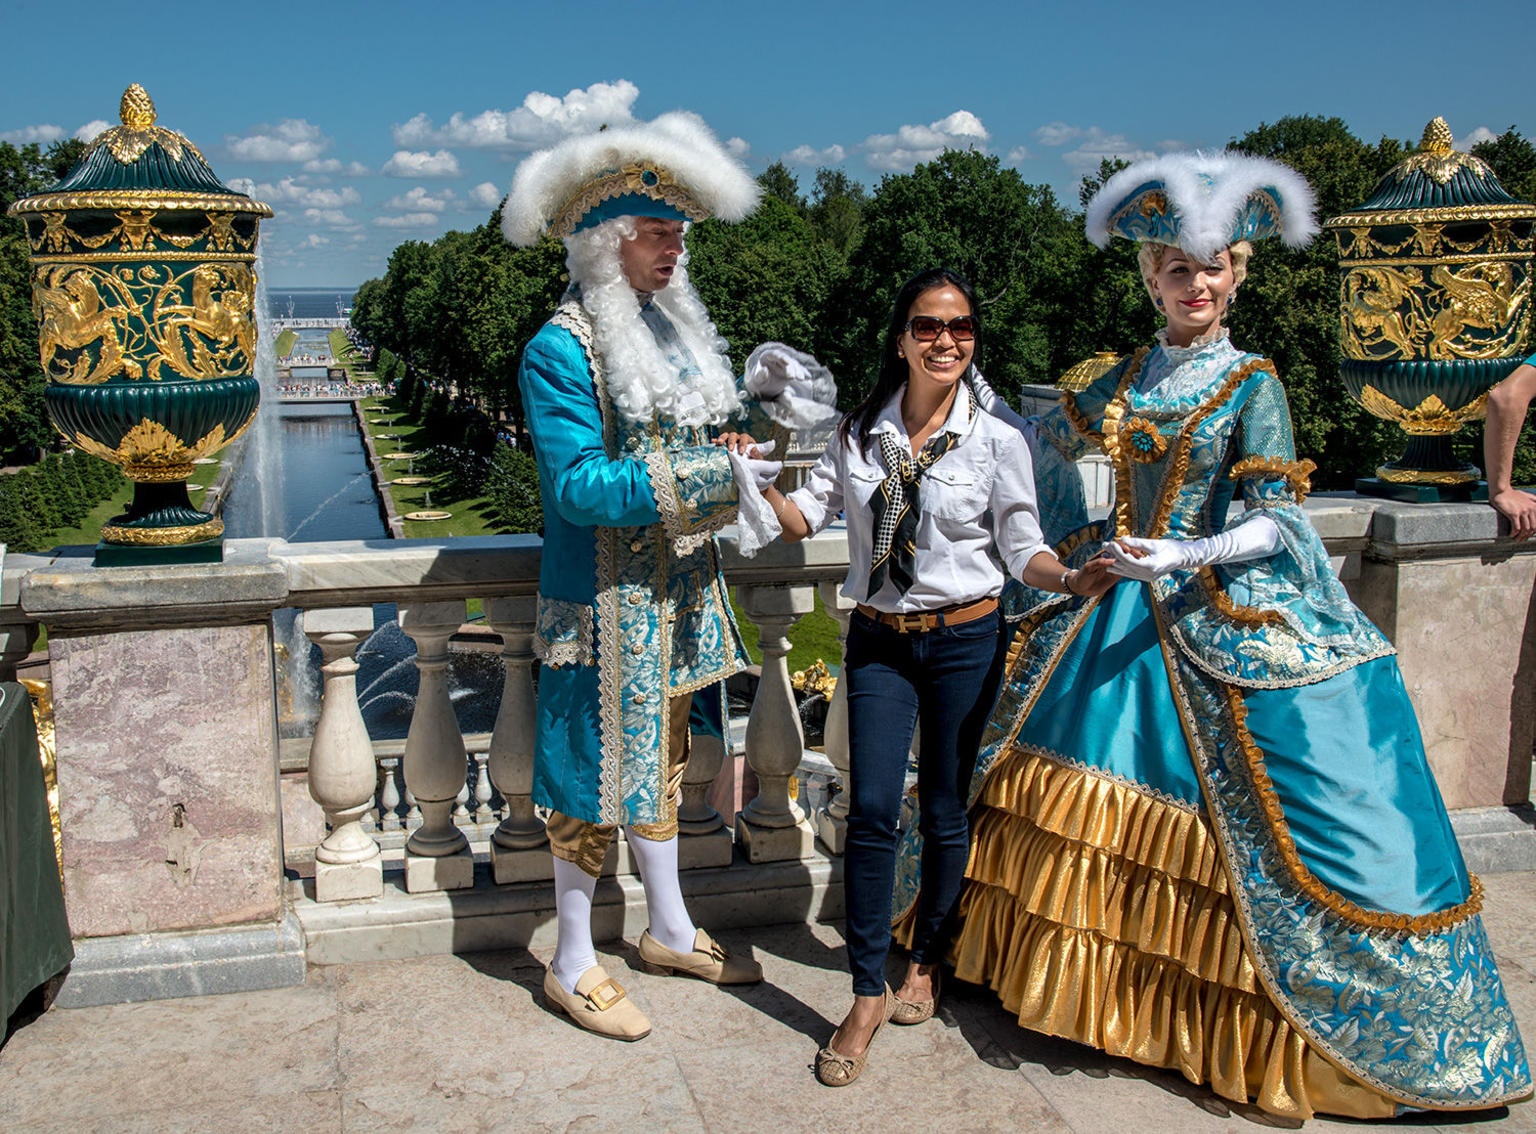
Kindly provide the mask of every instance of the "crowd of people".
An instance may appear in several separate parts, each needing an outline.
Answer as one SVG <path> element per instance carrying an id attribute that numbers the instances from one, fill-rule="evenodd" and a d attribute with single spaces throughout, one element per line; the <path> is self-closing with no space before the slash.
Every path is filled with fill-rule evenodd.
<path id="1" fill-rule="evenodd" d="M 502 218 L 509 241 L 563 238 L 571 286 L 524 354 L 519 379 L 543 494 L 544 536 L 534 649 L 540 660 L 533 799 L 548 810 L 559 938 L 542 988 L 552 1010 L 603 1036 L 636 1041 L 652 1023 L 596 960 L 590 924 L 595 879 L 620 828 L 639 866 L 649 918 L 638 953 L 654 969 L 722 984 L 757 982 L 763 970 L 692 922 L 679 884 L 676 807 L 691 734 L 721 730 L 723 680 L 745 663 L 712 535 L 734 522 L 743 554 L 845 521 L 850 565 L 841 593 L 854 604 L 841 676 L 848 689 L 849 807 L 843 884 L 852 1005 L 814 1059 L 816 1079 L 837 1088 L 861 1078 L 884 1024 L 918 1026 L 933 1018 L 945 975 L 992 988 L 1023 1026 L 1177 1072 L 1223 1096 L 1293 1120 L 1326 1113 L 1370 1120 L 1419 1109 L 1476 1111 L 1531 1094 L 1525 1051 L 1479 916 L 1483 890 L 1463 864 L 1390 644 L 1348 598 L 1302 508 L 1313 466 L 1297 455 L 1283 386 L 1271 363 L 1231 342 L 1225 319 L 1247 282 L 1254 241 L 1304 244 L 1317 232 L 1307 182 L 1282 163 L 1238 155 L 1171 155 L 1138 163 L 1106 180 L 1086 211 L 1089 239 L 1136 241 L 1146 295 L 1166 322 L 1158 336 L 1048 414 L 1022 420 L 990 388 L 979 369 L 987 320 L 968 282 L 952 269 L 922 265 L 895 297 L 871 393 L 838 416 L 833 379 L 813 357 L 782 343 L 760 345 L 738 380 L 689 277 L 684 238 L 692 220 L 740 220 L 757 204 L 756 184 L 694 116 L 679 114 L 568 140 L 520 164 Z M 781 494 L 772 435 L 838 420 L 829 444 L 802 487 Z M 1074 461 L 1092 451 L 1112 462 L 1116 490 L 1108 519 L 1090 521 Z M 914 730 L 916 819 L 902 822 Z M 899 940 L 906 955 L 888 983 L 889 953 Z"/>

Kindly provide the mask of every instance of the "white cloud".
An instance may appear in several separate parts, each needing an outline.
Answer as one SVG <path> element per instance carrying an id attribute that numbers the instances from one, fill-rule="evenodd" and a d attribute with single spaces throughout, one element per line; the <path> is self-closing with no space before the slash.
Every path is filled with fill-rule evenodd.
<path id="1" fill-rule="evenodd" d="M 355 188 L 348 186 L 338 189 L 310 186 L 302 183 L 299 179 L 288 177 L 276 183 L 257 183 L 248 178 L 232 178 L 227 183 L 232 188 L 269 204 L 289 203 L 301 206 L 320 209 L 331 209 L 362 203 L 362 196 Z"/>
<path id="2" fill-rule="evenodd" d="M 1043 145 L 1053 147 L 1062 145 L 1081 136 L 1084 132 L 1081 128 L 1057 121 L 1037 129 L 1035 133 L 1036 139 Z"/>
<path id="3" fill-rule="evenodd" d="M 73 136 L 87 142 L 92 141 L 99 135 L 116 124 L 105 120 L 98 119 L 89 121 L 76 129 Z"/>
<path id="4" fill-rule="evenodd" d="M 312 233 L 301 243 L 300 247 L 319 247 L 331 243 L 329 238 L 316 233 Z"/>
<path id="5" fill-rule="evenodd" d="M 469 196 L 472 201 L 487 208 L 494 209 L 502 200 L 505 194 L 503 190 L 493 182 L 487 181 L 477 185 L 469 191 Z"/>
<path id="6" fill-rule="evenodd" d="M 578 133 L 592 131 L 605 124 L 618 125 L 633 121 L 632 107 L 640 92 L 634 83 L 623 79 L 613 83 L 597 82 L 584 89 L 572 89 L 562 99 L 539 91 L 530 92 L 519 107 L 510 111 L 488 109 L 468 118 L 457 111 L 440 127 L 425 113 L 417 114 L 406 122 L 391 127 L 395 145 L 406 148 L 450 145 L 528 151 Z"/>
<path id="7" fill-rule="evenodd" d="M 861 145 L 871 167 L 895 171 L 906 171 L 918 164 L 934 160 L 944 151 L 983 148 L 990 136 L 977 116 L 966 110 L 957 110 L 946 117 L 928 125 L 904 125 L 894 134 L 870 135 Z"/>
<path id="8" fill-rule="evenodd" d="M 404 194 L 398 195 L 388 201 L 386 207 L 409 212 L 443 212 L 455 201 L 455 195 L 451 189 L 445 188 L 435 195 L 431 194 L 425 187 L 417 186 Z"/>
<path id="9" fill-rule="evenodd" d="M 725 147 L 730 154 L 739 159 L 743 159 L 750 151 L 750 144 L 740 137 L 733 136 L 725 142 Z"/>
<path id="10" fill-rule="evenodd" d="M 1122 134 L 1110 134 L 1096 125 L 1078 132 L 1077 137 L 1083 139 L 1080 145 L 1062 153 L 1061 160 L 1077 175 L 1096 172 L 1103 160 L 1116 158 L 1131 162 L 1149 159 L 1158 155 L 1155 150 L 1148 149 L 1131 142 Z"/>
<path id="11" fill-rule="evenodd" d="M 305 162 L 318 158 L 330 144 L 319 129 L 303 119 L 284 119 L 275 126 L 263 124 L 244 137 L 230 135 L 226 137 L 226 143 L 232 155 L 241 160 L 281 162 Z"/>
<path id="12" fill-rule="evenodd" d="M 444 177 L 457 176 L 460 171 L 456 156 L 445 148 L 432 153 L 423 151 L 415 152 L 403 150 L 396 152 L 381 168 L 385 175 L 404 178 L 419 177 Z"/>
<path id="13" fill-rule="evenodd" d="M 359 226 L 358 222 L 339 209 L 325 209 L 312 207 L 304 209 L 304 216 L 307 221 L 344 231 L 355 231 Z"/>
<path id="14" fill-rule="evenodd" d="M 373 171 L 368 165 L 355 161 L 344 163 L 335 158 L 309 160 L 302 165 L 303 172 L 317 174 L 339 174 L 352 177 L 369 176 Z"/>
<path id="15" fill-rule="evenodd" d="M 408 228 L 429 227 L 438 223 L 438 215 L 430 212 L 406 213 L 400 216 L 382 216 L 373 218 L 373 224 L 377 226 L 396 228 Z"/>
<path id="16" fill-rule="evenodd" d="M 817 167 L 834 166 L 842 163 L 846 156 L 846 150 L 840 145 L 834 144 L 820 150 L 804 144 L 785 154 L 785 159 L 792 164 Z"/>
<path id="17" fill-rule="evenodd" d="M 19 146 L 34 143 L 46 145 L 63 138 L 66 132 L 60 127 L 49 124 L 43 124 L 24 127 L 10 131 L 0 132 L 0 141 L 12 143 Z"/>
<path id="18" fill-rule="evenodd" d="M 1026 146 L 1020 145 L 1010 150 L 1007 156 L 1007 162 L 1011 165 L 1015 165 L 1033 156 Z"/>
<path id="19" fill-rule="evenodd" d="M 1475 145 L 1496 140 L 1500 135 L 1487 127 L 1479 125 L 1463 137 L 1456 138 L 1454 144 L 1456 150 L 1464 152 L 1468 151 Z"/>

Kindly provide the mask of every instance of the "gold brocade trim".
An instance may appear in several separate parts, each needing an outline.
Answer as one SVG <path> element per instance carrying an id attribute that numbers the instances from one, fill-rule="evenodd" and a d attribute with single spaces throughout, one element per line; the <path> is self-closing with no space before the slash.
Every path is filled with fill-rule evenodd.
<path id="1" fill-rule="evenodd" d="M 1146 529 L 1146 538 L 1161 538 L 1165 536 L 1175 502 L 1184 482 L 1192 452 L 1194 433 L 1203 422 L 1226 403 L 1237 389 L 1253 374 L 1261 370 L 1277 377 L 1273 364 L 1265 359 L 1253 359 L 1236 368 L 1212 397 L 1203 402 L 1185 421 L 1172 448 L 1172 456 L 1165 470 L 1156 505 Z M 1128 383 L 1123 383 L 1105 410 L 1103 423 L 1105 452 L 1110 456 L 1115 473 L 1117 493 L 1117 532 L 1127 534 L 1132 531 L 1131 500 L 1133 488 L 1130 469 L 1120 441 L 1121 419 L 1127 407 Z"/>
<path id="2" fill-rule="evenodd" d="M 1101 448 L 1104 442 L 1104 436 L 1101 432 L 1093 430 L 1087 419 L 1077 407 L 1075 393 L 1070 390 L 1063 390 L 1060 397 L 1060 403 L 1066 416 L 1075 429 L 1088 441 Z M 1146 357 L 1150 352 L 1150 348 L 1142 347 L 1134 352 L 1118 385 L 1114 397 L 1119 398 L 1139 374 Z"/>
<path id="3" fill-rule="evenodd" d="M 1133 416 L 1123 423 L 1122 434 L 1129 442 L 1126 453 L 1130 458 L 1141 463 L 1151 463 L 1161 459 L 1167 451 L 1167 442 L 1154 423 L 1140 416 Z"/>
<path id="4" fill-rule="evenodd" d="M 1095 1046 L 1108 1053 L 1176 1071 L 1226 1098 L 1299 1119 L 1318 1111 L 1361 1117 L 1390 1117 L 1397 1105 L 1333 1067 L 1288 1021 L 1260 982 L 1243 937 L 1213 833 L 1202 814 L 1178 810 L 1130 788 L 1013 749 L 995 773 L 977 824 L 959 932 L 950 951 L 959 979 L 989 984 L 1024 1027 Z"/>
<path id="5" fill-rule="evenodd" d="M 1116 497 L 1116 534 L 1127 535 L 1134 531 L 1132 511 L 1134 496 L 1134 490 L 1129 468 L 1123 460 L 1118 433 L 1120 419 L 1124 413 L 1130 388 L 1142 370 L 1146 357 L 1150 352 L 1148 348 L 1140 348 L 1133 357 L 1113 396 L 1103 411 L 1100 434 L 1096 435 L 1101 448 L 1109 456 L 1115 479 Z"/>
<path id="6" fill-rule="evenodd" d="M 1253 785 L 1281 857 L 1295 885 L 1309 897 L 1355 927 L 1418 934 L 1438 932 L 1455 926 L 1481 911 L 1484 889 L 1476 875 L 1469 875 L 1471 893 L 1466 901 L 1442 911 L 1420 915 L 1395 914 L 1363 908 L 1329 887 L 1315 876 L 1301 859 L 1289 830 L 1280 801 L 1265 767 L 1264 754 L 1245 725 L 1247 713 L 1240 691 L 1229 686 L 1223 686 L 1239 741 L 1243 749 Z"/>
<path id="7" fill-rule="evenodd" d="M 583 184 L 555 215 L 550 228 L 551 235 L 561 238 L 569 235 L 585 215 L 608 199 L 631 193 L 642 195 L 676 208 L 695 221 L 706 219 L 709 213 L 691 192 L 679 183 L 669 170 L 654 164 L 632 163 L 617 170 L 611 170 Z"/>
<path id="8" fill-rule="evenodd" d="M 264 203 L 240 195 L 209 193 L 189 193 L 166 190 L 97 190 L 88 192 L 69 192 L 42 194 L 23 198 L 10 205 L 9 215 L 54 211 L 137 209 L 142 210 L 165 210 L 246 213 L 265 218 L 273 216 L 273 210 Z"/>
<path id="9" fill-rule="evenodd" d="M 1298 504 L 1302 503 L 1311 490 L 1310 475 L 1317 467 L 1313 460 L 1287 461 L 1275 457 L 1253 456 L 1236 462 L 1229 471 L 1228 476 L 1234 481 L 1245 477 L 1278 476 L 1287 480 Z"/>
<path id="10" fill-rule="evenodd" d="M 102 542 L 122 545 L 145 546 L 172 546 L 205 541 L 222 535 L 224 528 L 223 519 L 215 518 L 201 524 L 153 528 L 138 528 L 106 524 L 101 529 Z"/>
<path id="11" fill-rule="evenodd" d="M 1203 566 L 1196 572 L 1214 606 L 1221 615 L 1239 624 L 1250 628 L 1284 623 L 1283 615 L 1277 611 L 1238 604 L 1228 595 L 1211 567 Z"/>

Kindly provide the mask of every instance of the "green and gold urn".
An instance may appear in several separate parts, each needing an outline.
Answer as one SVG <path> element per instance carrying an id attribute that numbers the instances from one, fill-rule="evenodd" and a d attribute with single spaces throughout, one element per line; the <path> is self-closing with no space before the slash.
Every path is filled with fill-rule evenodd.
<path id="1" fill-rule="evenodd" d="M 1426 125 L 1420 149 L 1383 176 L 1367 202 L 1325 224 L 1337 238 L 1341 270 L 1341 377 L 1349 394 L 1373 415 L 1398 423 L 1409 436 L 1404 453 L 1355 485 L 1360 493 L 1416 501 L 1486 499 L 1480 470 L 1455 456 L 1450 441 L 1466 422 L 1484 418 L 1488 391 L 1511 372 L 1524 356 L 1530 321 L 1531 263 L 1536 206 L 1510 197 L 1485 161 L 1453 149 L 1451 131 L 1440 117 Z"/>
<path id="2" fill-rule="evenodd" d="M 121 99 L 121 124 L 98 135 L 74 169 L 51 190 L 15 201 L 10 211 L 25 223 L 33 267 L 33 308 L 38 321 L 41 363 L 47 379 L 46 404 L 55 426 L 73 446 L 120 465 L 136 489 L 128 511 L 104 524 L 96 563 L 219 559 L 223 521 L 191 506 L 186 484 L 198 459 L 210 456 L 242 433 L 256 417 L 260 390 L 256 379 L 255 264 L 259 223 L 272 209 L 221 184 L 198 149 L 181 134 L 156 125 L 155 108 L 144 88 L 134 83 Z"/>

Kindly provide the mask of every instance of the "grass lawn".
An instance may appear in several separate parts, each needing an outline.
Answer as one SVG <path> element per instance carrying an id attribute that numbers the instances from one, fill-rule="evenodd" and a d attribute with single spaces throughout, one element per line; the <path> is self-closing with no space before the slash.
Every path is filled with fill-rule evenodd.
<path id="1" fill-rule="evenodd" d="M 276 357 L 283 358 L 291 352 L 298 337 L 296 332 L 292 330 L 284 330 L 277 336 L 274 346 Z"/>
<path id="2" fill-rule="evenodd" d="M 451 519 L 439 521 L 405 521 L 405 536 L 428 538 L 497 534 L 503 529 L 497 524 L 490 499 L 480 496 L 461 500 L 443 499 L 441 492 L 430 492 L 432 485 L 406 486 L 389 484 L 386 488 L 399 515 L 418 510 L 440 510 L 452 513 Z M 392 452 L 419 452 L 429 447 L 424 428 L 406 416 L 404 401 L 393 397 L 374 397 L 361 400 L 362 417 L 381 457 Z M 819 658 L 836 670 L 841 664 L 837 623 L 823 611 L 818 595 L 815 610 L 797 623 L 790 633 L 791 649 L 786 661 L 791 672 L 806 668 Z M 757 629 L 737 606 L 735 614 L 752 661 L 761 663 Z M 407 461 L 385 461 L 386 474 L 395 477 L 407 475 Z M 389 424 L 375 424 L 375 419 L 392 419 Z M 392 435 L 392 440 L 380 440 L 385 435 Z"/>
<path id="3" fill-rule="evenodd" d="M 345 370 L 349 379 L 371 378 L 372 374 L 357 357 L 357 353 L 347 336 L 344 328 L 333 328 L 329 333 L 329 342 L 333 356 Z"/>

